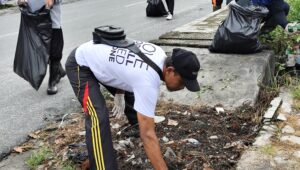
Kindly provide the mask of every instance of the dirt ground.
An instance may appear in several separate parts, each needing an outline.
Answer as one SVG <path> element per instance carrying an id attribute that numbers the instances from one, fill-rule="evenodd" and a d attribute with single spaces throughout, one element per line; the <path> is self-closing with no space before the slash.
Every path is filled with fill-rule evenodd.
<path id="1" fill-rule="evenodd" d="M 192 170 L 204 169 L 207 170 L 213 169 L 218 170 L 233 169 L 235 166 L 241 154 L 248 146 L 252 144 L 260 127 L 259 118 L 262 111 L 267 107 L 269 102 L 274 96 L 262 94 L 260 98 L 262 102 L 258 105 L 254 107 L 242 107 L 233 111 L 226 111 L 218 113 L 215 108 L 203 107 L 199 108 L 195 108 L 188 106 L 177 105 L 172 103 L 159 102 L 156 110 L 156 114 L 165 118 L 163 122 L 156 124 L 156 131 L 160 142 L 163 155 L 170 169 L 183 170 L 183 169 Z M 18 148 L 23 151 L 45 147 L 50 148 L 53 155 L 43 162 L 42 169 L 59 169 L 64 166 L 66 162 L 70 162 L 80 169 L 82 162 L 87 159 L 87 153 L 85 144 L 84 121 L 84 116 L 82 112 L 63 116 L 62 121 L 51 123 L 47 128 L 35 132 L 29 135 L 31 139 Z M 125 118 L 121 119 L 112 118 L 110 118 L 114 145 L 120 169 L 125 170 L 140 169 L 153 169 L 144 151 L 141 140 L 138 136 L 138 131 L 134 131 L 132 127 L 129 127 Z M 112 101 L 108 101 L 108 106 L 111 111 L 112 105 Z"/>

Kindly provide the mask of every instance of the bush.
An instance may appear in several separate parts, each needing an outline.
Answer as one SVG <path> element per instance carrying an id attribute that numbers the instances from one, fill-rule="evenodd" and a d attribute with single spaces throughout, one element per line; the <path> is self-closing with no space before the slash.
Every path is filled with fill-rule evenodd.
<path id="1" fill-rule="evenodd" d="M 300 0 L 286 0 L 289 5 L 290 5 L 290 9 L 288 17 L 288 20 L 294 22 L 292 21 L 296 21 L 299 22 L 300 20 Z"/>

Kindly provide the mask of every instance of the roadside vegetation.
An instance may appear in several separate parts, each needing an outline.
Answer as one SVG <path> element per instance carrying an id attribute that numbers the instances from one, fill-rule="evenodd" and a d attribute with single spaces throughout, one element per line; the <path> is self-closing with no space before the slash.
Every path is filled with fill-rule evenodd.
<path id="1" fill-rule="evenodd" d="M 261 39 L 262 43 L 267 45 L 270 49 L 274 51 L 276 56 L 275 72 L 274 77 L 270 90 L 279 91 L 280 87 L 285 87 L 289 89 L 291 93 L 294 98 L 294 108 L 300 111 L 300 81 L 299 83 L 300 75 L 300 68 L 290 67 L 286 67 L 287 55 L 289 54 L 296 55 L 300 55 L 299 51 L 295 50 L 300 47 L 300 34 L 298 33 L 289 34 L 285 33 L 283 29 L 278 27 L 266 36 L 262 36 Z M 300 22 L 300 0 L 286 0 L 290 6 L 290 11 L 288 17 L 289 22 Z"/>
<path id="2" fill-rule="evenodd" d="M 0 10 L 10 8 L 15 6 L 11 4 L 7 4 L 1 5 L 0 3 Z"/>

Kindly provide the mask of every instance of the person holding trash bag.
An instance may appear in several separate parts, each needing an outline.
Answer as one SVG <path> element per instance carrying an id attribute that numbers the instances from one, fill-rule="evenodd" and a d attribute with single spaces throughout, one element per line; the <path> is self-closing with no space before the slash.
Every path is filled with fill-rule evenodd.
<path id="1" fill-rule="evenodd" d="M 159 141 L 156 135 L 154 120 L 156 102 L 159 96 L 159 90 L 161 81 L 165 82 L 166 86 L 169 91 L 175 91 L 183 89 L 185 87 L 191 91 L 199 91 L 200 88 L 197 79 L 198 72 L 200 68 L 200 64 L 195 54 L 190 51 L 178 48 L 173 49 L 172 56 L 167 57 L 164 51 L 159 47 L 151 43 L 126 39 L 126 36 L 122 28 L 113 26 L 103 26 L 95 28 L 93 35 L 93 41 L 86 42 L 73 50 L 69 56 L 66 63 L 66 72 L 74 92 L 82 106 L 85 114 L 86 141 L 88 150 L 90 169 L 102 169 L 117 170 L 116 156 L 113 147 L 110 126 L 109 117 L 104 98 L 100 90 L 100 85 L 106 87 L 115 97 L 115 111 L 123 115 L 125 107 L 125 114 L 132 126 L 138 126 L 140 134 L 146 153 L 154 168 L 159 170 L 168 169 L 163 157 L 160 148 Z"/>
<path id="2" fill-rule="evenodd" d="M 213 40 L 211 45 L 209 49 L 211 52 L 226 53 L 235 53 L 242 54 L 253 53 L 258 52 L 262 50 L 261 45 L 258 38 L 260 31 L 260 26 L 262 21 L 264 17 L 266 17 L 268 13 L 268 9 L 266 7 L 249 5 L 251 6 L 243 6 L 239 5 L 236 1 L 229 2 L 229 13 L 216 32 Z"/>
<path id="3" fill-rule="evenodd" d="M 280 25 L 286 32 L 291 33 L 296 32 L 298 27 L 300 30 L 300 24 L 298 23 L 289 23 L 287 19 L 287 17 L 290 8 L 288 3 L 287 3 L 283 0 L 252 0 L 253 4 L 267 7 L 269 11 L 269 14 L 265 17 L 263 21 L 264 23 L 261 29 L 261 33 L 264 34 L 268 33 L 272 31 L 276 28 L 277 25 Z"/>
<path id="4" fill-rule="evenodd" d="M 52 22 L 52 40 L 51 40 L 49 64 L 50 67 L 49 72 L 50 72 L 48 85 L 47 94 L 52 95 L 52 94 L 56 94 L 58 90 L 57 85 L 62 77 L 64 77 L 66 74 L 65 70 L 63 69 L 61 64 L 62 54 L 64 43 L 63 34 L 61 26 L 61 4 L 62 0 L 45 0 L 46 8 L 50 9 L 51 18 Z"/>
<path id="5" fill-rule="evenodd" d="M 60 62 L 62 58 L 62 52 L 64 44 L 63 35 L 61 27 L 61 0 L 18 0 L 22 16 L 17 47 L 14 64 L 14 71 L 26 80 L 37 90 L 38 90 L 43 80 L 46 73 L 48 62 L 50 66 L 49 73 L 50 71 L 47 93 L 49 95 L 57 93 L 57 84 L 66 74 Z"/>

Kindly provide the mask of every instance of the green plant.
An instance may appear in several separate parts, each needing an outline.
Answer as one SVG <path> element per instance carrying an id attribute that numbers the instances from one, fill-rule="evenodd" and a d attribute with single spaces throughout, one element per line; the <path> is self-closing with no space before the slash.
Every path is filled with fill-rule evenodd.
<path id="1" fill-rule="evenodd" d="M 76 170 L 76 166 L 70 161 L 68 161 L 64 163 L 62 169 L 63 170 Z"/>
<path id="2" fill-rule="evenodd" d="M 267 146 L 262 146 L 264 147 L 260 148 L 261 153 L 268 154 L 266 155 L 274 156 L 276 154 L 276 150 L 274 146 L 270 145 L 265 145 Z"/>
<path id="3" fill-rule="evenodd" d="M 34 151 L 33 153 L 26 162 L 27 164 L 30 168 L 31 169 L 36 169 L 38 165 L 42 164 L 44 161 L 51 157 L 52 153 L 52 152 L 49 148 L 45 147 L 41 148 L 37 151 Z"/>
<path id="4" fill-rule="evenodd" d="M 289 12 L 288 19 L 291 21 L 295 21 L 299 22 L 300 18 L 300 1 L 298 0 L 287 0 L 287 2 L 290 6 L 290 10 Z"/>
<path id="5" fill-rule="evenodd" d="M 300 85 L 298 85 L 293 88 L 292 89 L 292 94 L 295 99 L 300 100 Z"/>
<path id="6" fill-rule="evenodd" d="M 287 48 L 291 48 L 300 41 L 300 35 L 295 33 L 293 34 L 287 34 L 282 28 L 278 26 L 276 29 L 268 34 L 262 35 L 260 37 L 260 41 L 264 44 L 268 45 L 275 53 L 277 55 L 284 55 Z"/>
<path id="7" fill-rule="evenodd" d="M 0 5 L 0 10 L 3 9 L 14 7 L 14 5 L 10 4 L 6 4 L 4 5 Z"/>

